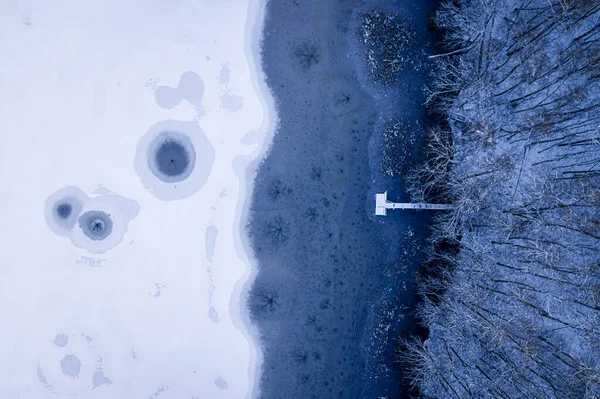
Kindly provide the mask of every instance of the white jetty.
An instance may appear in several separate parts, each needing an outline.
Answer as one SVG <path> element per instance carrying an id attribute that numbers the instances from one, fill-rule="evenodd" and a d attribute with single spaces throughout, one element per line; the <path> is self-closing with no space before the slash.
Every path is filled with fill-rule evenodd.
<path id="1" fill-rule="evenodd" d="M 453 205 L 447 204 L 440 204 L 418 203 L 397 203 L 391 202 L 387 200 L 387 191 L 382 194 L 376 194 L 376 206 L 375 215 L 386 216 L 388 209 L 410 209 L 419 210 L 423 209 L 430 210 L 449 210 L 454 208 Z"/>

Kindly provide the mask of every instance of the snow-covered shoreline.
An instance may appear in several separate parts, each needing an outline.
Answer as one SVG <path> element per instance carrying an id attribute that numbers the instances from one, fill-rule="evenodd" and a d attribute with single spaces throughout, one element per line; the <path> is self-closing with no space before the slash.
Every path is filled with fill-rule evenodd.
<path id="1" fill-rule="evenodd" d="M 182 1 L 166 6 L 159 2 L 80 4 L 71 1 L 60 7 L 35 2 L 29 5 L 3 4 L 0 11 L 4 39 L 0 39 L 0 48 L 12 61 L 2 66 L 0 112 L 6 127 L 0 136 L 3 222 L 0 232 L 3 246 L 0 268 L 1 313 L 5 327 L 0 334 L 0 395 L 4 398 L 39 398 L 75 395 L 87 398 L 158 398 L 162 396 L 229 398 L 251 397 L 260 367 L 260 347 L 245 311 L 245 295 L 254 275 L 252 259 L 245 236 L 246 213 L 256 166 L 267 148 L 275 121 L 273 104 L 258 61 L 265 2 L 238 1 L 223 3 Z M 185 196 L 165 200 L 150 194 L 133 167 L 138 142 L 154 124 L 169 120 L 198 123 L 216 152 L 207 180 Z M 54 234 L 45 223 L 44 203 L 50 195 L 67 186 L 77 187 L 92 198 L 113 193 L 139 202 L 139 214 L 131 221 L 122 242 L 99 255 L 73 246 L 67 238 Z M 186 86 L 192 71 L 197 76 L 193 90 Z"/>

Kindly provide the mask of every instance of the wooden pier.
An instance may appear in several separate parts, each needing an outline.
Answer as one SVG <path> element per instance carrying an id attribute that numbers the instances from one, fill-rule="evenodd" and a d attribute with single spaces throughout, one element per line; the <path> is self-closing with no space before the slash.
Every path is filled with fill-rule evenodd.
<path id="1" fill-rule="evenodd" d="M 440 204 L 418 203 L 397 203 L 391 202 L 387 200 L 387 191 L 382 194 L 376 194 L 376 206 L 375 215 L 386 216 L 388 209 L 399 209 L 404 210 L 408 209 L 417 210 L 450 210 L 454 208 L 453 205 L 447 204 Z"/>

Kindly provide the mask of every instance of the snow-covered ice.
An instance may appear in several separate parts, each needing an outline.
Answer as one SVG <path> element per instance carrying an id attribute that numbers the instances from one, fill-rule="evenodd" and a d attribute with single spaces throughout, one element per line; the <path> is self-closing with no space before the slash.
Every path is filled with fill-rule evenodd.
<path id="1" fill-rule="evenodd" d="M 78 2 L 73 0 L 56 3 L 33 0 L 0 2 L 0 51 L 3 55 L 0 84 L 0 114 L 3 125 L 0 140 L 0 203 L 2 207 L 0 259 L 0 397 L 4 399 L 77 398 L 247 398 L 255 387 L 260 350 L 250 330 L 243 299 L 253 272 L 242 227 L 254 169 L 269 142 L 274 113 L 258 61 L 259 36 L 265 4 L 246 0 L 208 1 L 127 1 Z M 166 137 L 171 144 L 163 149 L 172 165 L 151 157 Z M 85 232 L 90 223 L 97 223 L 99 229 Z"/>

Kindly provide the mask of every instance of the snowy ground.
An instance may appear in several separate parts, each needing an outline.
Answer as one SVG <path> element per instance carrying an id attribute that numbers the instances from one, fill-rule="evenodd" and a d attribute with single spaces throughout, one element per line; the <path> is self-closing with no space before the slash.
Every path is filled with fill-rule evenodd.
<path id="1" fill-rule="evenodd" d="M 0 227 L 0 313 L 3 327 L 0 331 L 0 397 L 4 399 L 29 398 L 243 398 L 251 391 L 258 353 L 246 326 L 241 297 L 251 271 L 240 229 L 248 188 L 246 175 L 265 147 L 268 122 L 262 79 L 255 59 L 264 5 L 244 0 L 152 2 L 80 2 L 4 1 L 0 3 L 0 51 L 3 55 L 0 83 L 0 115 L 4 125 L 0 137 L 0 204 L 3 212 Z M 197 163 L 183 194 L 174 195 L 173 183 L 148 182 L 148 177 L 135 161 L 139 142 L 161 124 L 193 126 L 205 136 L 196 145 Z M 88 247 L 77 223 L 73 226 L 81 245 L 52 229 L 45 207 L 47 199 L 66 187 L 83 193 L 83 211 L 106 204 L 134 203 L 128 224 L 117 218 L 114 224 L 126 228 L 122 238 L 110 248 Z M 214 148 L 214 161 L 207 155 Z"/>

